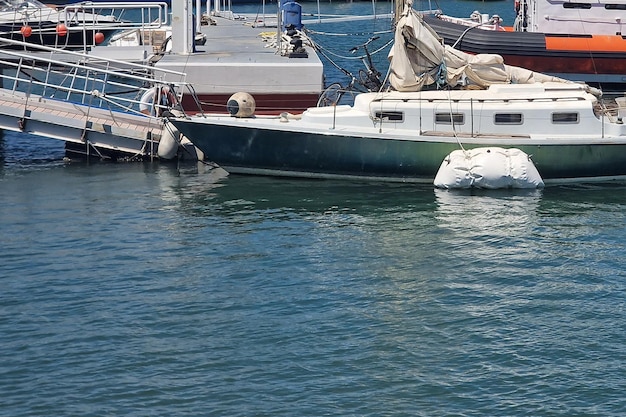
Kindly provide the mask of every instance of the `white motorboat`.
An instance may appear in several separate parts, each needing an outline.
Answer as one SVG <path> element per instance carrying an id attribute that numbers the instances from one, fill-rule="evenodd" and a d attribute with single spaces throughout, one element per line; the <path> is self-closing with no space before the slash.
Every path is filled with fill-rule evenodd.
<path id="1" fill-rule="evenodd" d="M 37 0 L 0 0 L 0 37 L 41 45 L 60 48 L 83 48 L 101 43 L 111 34 L 118 30 L 119 21 L 115 16 L 95 13 L 95 8 L 89 5 L 72 5 L 58 9 L 50 7 L 41 3 Z"/>

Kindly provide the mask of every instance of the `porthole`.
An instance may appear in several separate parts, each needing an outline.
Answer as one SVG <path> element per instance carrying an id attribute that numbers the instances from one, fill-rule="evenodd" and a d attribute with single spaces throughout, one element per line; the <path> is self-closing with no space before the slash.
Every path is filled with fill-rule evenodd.
<path id="1" fill-rule="evenodd" d="M 523 115 L 520 113 L 496 113 L 494 116 L 494 124 L 523 124 Z"/>
<path id="2" fill-rule="evenodd" d="M 552 114 L 552 122 L 555 124 L 574 124 L 579 122 L 579 114 L 575 112 L 559 112 Z"/>
<path id="3" fill-rule="evenodd" d="M 436 113 L 435 118 L 435 123 L 440 124 L 448 124 L 461 125 L 465 123 L 464 118 L 464 113 L 451 113 L 445 112 L 447 113 Z"/>
<path id="4" fill-rule="evenodd" d="M 403 122 L 404 118 L 404 114 L 403 112 L 395 111 L 378 111 L 376 112 L 375 113 L 375 119 L 384 122 Z"/>

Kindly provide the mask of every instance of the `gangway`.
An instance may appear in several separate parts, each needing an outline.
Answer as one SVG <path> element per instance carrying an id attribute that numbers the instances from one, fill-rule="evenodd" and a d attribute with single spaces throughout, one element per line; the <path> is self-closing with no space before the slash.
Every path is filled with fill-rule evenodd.
<path id="1" fill-rule="evenodd" d="M 183 92 L 194 95 L 192 87 L 185 82 L 185 74 L 144 65 L 95 57 L 91 54 L 57 49 L 37 45 L 34 51 L 4 49 L 0 62 L 0 129 L 23 132 L 65 141 L 67 149 L 82 155 L 96 156 L 107 159 L 141 159 L 172 156 L 177 153 L 178 135 L 162 116 L 164 111 L 176 112 Z M 0 49 L 7 43 L 13 46 L 20 41 L 0 39 Z M 72 59 L 58 59 L 58 54 L 71 55 Z"/>

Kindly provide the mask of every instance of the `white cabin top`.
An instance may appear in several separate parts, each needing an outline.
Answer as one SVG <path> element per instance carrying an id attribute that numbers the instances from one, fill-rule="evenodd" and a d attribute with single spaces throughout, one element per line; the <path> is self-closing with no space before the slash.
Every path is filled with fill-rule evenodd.
<path id="1" fill-rule="evenodd" d="M 597 101 L 597 97 L 590 93 L 586 85 L 572 82 L 572 83 L 545 82 L 547 83 L 518 84 L 493 84 L 486 89 L 477 90 L 473 89 L 439 90 L 425 90 L 414 92 L 403 92 L 393 91 L 381 93 L 366 93 L 357 95 L 353 107 L 363 109 L 369 108 L 371 102 L 401 101 L 406 102 L 413 100 L 420 101 L 463 101 L 468 103 L 472 100 L 476 101 L 491 102 L 526 101 L 531 102 L 541 100 L 554 102 L 560 100 L 589 101 L 592 105 Z"/>

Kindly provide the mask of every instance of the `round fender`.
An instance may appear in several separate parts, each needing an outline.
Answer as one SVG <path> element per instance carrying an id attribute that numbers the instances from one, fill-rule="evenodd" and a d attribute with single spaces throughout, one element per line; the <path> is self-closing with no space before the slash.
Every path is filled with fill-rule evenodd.
<path id="1" fill-rule="evenodd" d="M 245 117 L 253 117 L 254 115 L 256 105 L 255 100 L 251 94 L 243 92 L 239 92 L 232 95 L 228 100 L 227 105 L 227 109 L 230 115 L 234 117 L 244 118 Z"/>

